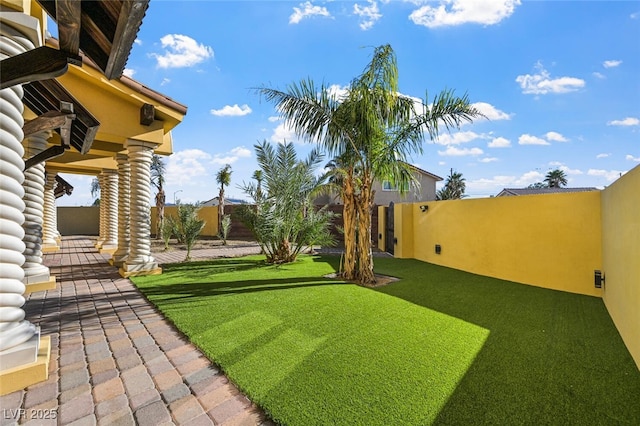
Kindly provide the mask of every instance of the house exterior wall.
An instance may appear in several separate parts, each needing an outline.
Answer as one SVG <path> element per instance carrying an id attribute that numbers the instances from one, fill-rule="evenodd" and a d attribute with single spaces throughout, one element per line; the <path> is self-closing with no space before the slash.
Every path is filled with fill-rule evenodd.
<path id="1" fill-rule="evenodd" d="M 636 363 L 640 369 L 640 215 L 637 210 L 640 205 L 640 166 L 637 166 L 603 191 L 601 202 L 602 214 L 602 231 L 603 273 L 605 273 L 605 282 L 603 286 L 603 300 L 620 334 Z"/>
<path id="2" fill-rule="evenodd" d="M 203 236 L 218 236 L 218 206 L 211 206 L 209 207 L 201 207 L 198 211 L 198 218 L 205 220 L 205 225 L 200 235 Z M 157 219 L 156 207 L 155 206 L 151 208 L 151 234 L 155 236 Z M 164 212 L 165 218 L 169 216 L 177 216 L 177 206 L 165 206 Z"/>
<path id="3" fill-rule="evenodd" d="M 380 205 L 389 205 L 390 202 L 399 203 L 407 203 L 414 202 L 431 201 L 435 200 L 436 184 L 436 179 L 418 172 L 413 174 L 419 183 L 419 187 L 415 187 L 412 185 L 407 193 L 402 194 L 397 190 L 390 191 L 383 189 L 382 182 L 374 181 L 373 188 L 375 191 L 374 203 Z"/>
<path id="4" fill-rule="evenodd" d="M 432 263 L 478 274 L 547 288 L 600 297 L 601 289 L 594 288 L 594 270 L 602 268 L 600 197 L 601 191 L 593 192 L 443 201 L 424 203 L 428 205 L 428 211 L 422 212 L 418 203 L 396 205 L 395 216 L 395 235 L 398 240 L 396 257 L 411 257 Z M 441 254 L 435 254 L 435 244 L 441 245 Z"/>

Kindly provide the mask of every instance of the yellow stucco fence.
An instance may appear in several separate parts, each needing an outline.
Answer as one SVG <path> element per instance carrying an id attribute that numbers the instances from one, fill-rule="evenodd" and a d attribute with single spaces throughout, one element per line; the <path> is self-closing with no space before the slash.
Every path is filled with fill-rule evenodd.
<path id="1" fill-rule="evenodd" d="M 205 220 L 205 226 L 203 230 L 200 234 L 201 236 L 210 237 L 218 236 L 218 206 L 212 206 L 210 207 L 201 207 L 198 211 L 198 218 Z M 157 211 L 156 207 L 151 207 L 151 231 L 154 235 L 156 231 L 157 216 L 156 211 Z M 172 216 L 177 217 L 177 206 L 165 206 L 165 217 Z"/>
<path id="2" fill-rule="evenodd" d="M 487 276 L 563 291 L 601 297 L 636 363 L 640 368 L 640 165 L 602 191 L 472 199 L 418 203 L 396 204 L 394 210 L 395 257 L 411 258 Z M 606 277 L 602 289 L 596 288 L 594 282 L 594 270 L 601 270 Z M 378 229 L 385 229 L 385 214 L 380 211 Z M 379 247 L 384 248 L 384 233 L 382 233 Z M 436 254 L 436 245 L 440 245 L 440 254 Z"/>

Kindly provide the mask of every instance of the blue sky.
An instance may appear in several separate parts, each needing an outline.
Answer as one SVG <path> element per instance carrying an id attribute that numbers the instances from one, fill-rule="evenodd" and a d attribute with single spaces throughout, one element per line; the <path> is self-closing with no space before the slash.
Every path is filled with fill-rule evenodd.
<path id="1" fill-rule="evenodd" d="M 485 197 L 497 194 L 503 187 L 523 187 L 543 179 L 548 171 L 560 167 L 569 176 L 569 186 L 606 186 L 640 163 L 640 3 L 636 1 L 520 1 L 516 0 L 376 1 L 151 1 L 125 70 L 131 77 L 189 107 L 184 121 L 173 131 L 174 154 L 167 158 L 167 200 L 172 203 L 174 196 L 185 202 L 205 201 L 217 196 L 215 173 L 228 162 L 234 171 L 227 197 L 246 198 L 237 185 L 249 180 L 257 165 L 252 145 L 261 140 L 295 142 L 302 156 L 312 147 L 297 140 L 272 107 L 251 90 L 262 85 L 284 89 L 288 84 L 306 77 L 343 87 L 359 74 L 368 62 L 374 46 L 390 43 L 397 55 L 401 93 L 429 99 L 447 87 L 461 95 L 465 93 L 491 120 L 480 120 L 425 144 L 423 154 L 412 158 L 413 164 L 445 178 L 452 168 L 465 176 L 469 197 Z M 72 196 L 58 199 L 58 205 L 88 205 L 92 201 L 87 177 L 62 175 L 76 187 Z"/>

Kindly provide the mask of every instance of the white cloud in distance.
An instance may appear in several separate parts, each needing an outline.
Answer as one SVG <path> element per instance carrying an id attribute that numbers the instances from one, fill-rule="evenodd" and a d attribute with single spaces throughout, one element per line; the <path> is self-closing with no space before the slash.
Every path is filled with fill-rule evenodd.
<path id="1" fill-rule="evenodd" d="M 186 149 L 188 150 L 179 151 L 166 158 L 166 176 L 167 184 L 174 185 L 182 185 L 190 183 L 190 182 L 208 174 L 210 167 L 203 164 L 211 161 L 211 155 L 199 149 Z"/>
<path id="2" fill-rule="evenodd" d="M 615 180 L 622 176 L 626 171 L 611 170 L 595 169 L 589 169 L 587 173 L 590 176 L 604 177 L 606 180 L 610 182 Z"/>
<path id="3" fill-rule="evenodd" d="M 543 139 L 529 134 L 523 134 L 519 137 L 518 141 L 518 145 L 550 145 L 550 143 Z"/>
<path id="4" fill-rule="evenodd" d="M 545 136 L 548 141 L 562 142 L 566 142 L 569 140 L 568 139 L 558 132 L 550 131 L 551 132 L 547 132 Z"/>
<path id="5" fill-rule="evenodd" d="M 218 165 L 234 164 L 239 158 L 246 158 L 251 157 L 251 151 L 243 146 L 239 146 L 234 148 L 228 152 L 224 154 L 217 154 L 209 161 L 213 164 Z"/>
<path id="6" fill-rule="evenodd" d="M 123 75 L 128 76 L 126 77 L 132 78 L 133 76 L 136 72 L 134 69 L 129 68 L 125 68 L 123 71 Z"/>
<path id="7" fill-rule="evenodd" d="M 438 6 L 424 5 L 415 10 L 410 14 L 409 18 L 414 24 L 424 26 L 428 28 L 434 28 L 460 25 L 470 23 L 485 25 L 494 25 L 507 18 L 515 11 L 516 6 L 521 4 L 520 0 L 440 0 Z"/>
<path id="8" fill-rule="evenodd" d="M 453 134 L 447 133 L 441 134 L 435 142 L 441 145 L 457 145 L 462 143 L 466 143 L 479 138 L 484 137 L 472 131 L 464 131 L 462 132 L 451 133 Z"/>
<path id="9" fill-rule="evenodd" d="M 625 159 L 628 160 L 636 162 L 640 162 L 640 157 L 635 157 L 629 154 L 627 155 L 626 155 Z"/>
<path id="10" fill-rule="evenodd" d="M 498 109 L 492 105 L 488 103 L 484 102 L 477 102 L 470 105 L 474 107 L 488 119 L 493 121 L 504 120 L 511 120 L 511 114 L 508 114 Z"/>
<path id="11" fill-rule="evenodd" d="M 640 125 L 640 119 L 633 117 L 627 117 L 621 120 L 613 120 L 608 122 L 607 125 L 612 126 L 636 126 Z"/>
<path id="12" fill-rule="evenodd" d="M 210 47 L 199 43 L 189 36 L 178 34 L 167 34 L 160 39 L 162 47 L 166 50 L 163 54 L 151 54 L 151 56 L 156 58 L 158 68 L 177 68 L 190 67 L 198 64 L 214 56 L 214 50 Z"/>
<path id="13" fill-rule="evenodd" d="M 213 109 L 210 112 L 212 115 L 221 117 L 232 116 L 244 116 L 249 114 L 253 111 L 247 104 L 243 104 L 241 107 L 236 104 L 232 105 L 226 105 L 222 108 L 217 110 Z"/>
<path id="14" fill-rule="evenodd" d="M 299 4 L 300 7 L 293 7 L 294 12 L 290 15 L 289 20 L 289 24 L 296 24 L 300 23 L 303 19 L 314 16 L 319 16 L 330 17 L 331 15 L 326 8 L 314 5 L 309 1 Z"/>
<path id="15" fill-rule="evenodd" d="M 372 0 L 367 0 L 370 6 L 361 6 L 356 3 L 353 8 L 354 14 L 361 18 L 360 28 L 365 31 L 373 27 L 373 25 L 383 16 L 379 11 L 376 1 Z"/>
<path id="16" fill-rule="evenodd" d="M 511 141 L 503 137 L 496 137 L 498 138 L 494 138 L 491 142 L 489 142 L 487 146 L 490 148 L 506 148 L 511 147 Z"/>
<path id="17" fill-rule="evenodd" d="M 536 74 L 526 74 L 517 76 L 516 81 L 521 86 L 523 94 L 535 94 L 535 95 L 552 93 L 559 94 L 567 93 L 576 91 L 585 86 L 585 81 L 581 79 L 573 77 L 564 77 L 552 78 L 549 72 L 538 62 L 535 66 Z"/>
<path id="18" fill-rule="evenodd" d="M 612 68 L 617 67 L 622 64 L 622 61 L 620 60 L 607 60 L 603 62 L 603 67 L 606 68 Z"/>
<path id="19" fill-rule="evenodd" d="M 609 153 L 601 153 L 596 156 L 596 159 L 606 158 L 611 156 L 611 154 Z"/>
<path id="20" fill-rule="evenodd" d="M 438 151 L 438 154 L 442 156 L 474 156 L 481 155 L 485 152 L 481 149 L 476 147 L 472 148 L 457 148 L 453 146 L 447 146 L 446 150 L 442 151 Z"/>

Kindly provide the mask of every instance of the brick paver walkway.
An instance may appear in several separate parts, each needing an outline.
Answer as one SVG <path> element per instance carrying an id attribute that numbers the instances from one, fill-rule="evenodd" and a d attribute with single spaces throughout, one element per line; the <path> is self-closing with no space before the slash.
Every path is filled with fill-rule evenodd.
<path id="1" fill-rule="evenodd" d="M 219 370 L 157 311 L 128 280 L 120 277 L 116 268 L 108 264 L 109 255 L 100 255 L 93 246 L 93 241 L 86 237 L 65 237 L 60 252 L 44 255 L 45 263 L 57 278 L 57 289 L 31 295 L 24 307 L 28 320 L 41 327 L 42 335 L 51 336 L 52 346 L 49 380 L 0 398 L 1 425 L 19 424 L 38 425 L 171 425 L 250 425 L 271 424 L 260 410 L 238 391 Z M 57 418 L 46 420 L 29 418 L 47 413 Z M 218 257 L 221 253 L 206 253 L 207 257 Z M 167 260 L 158 256 L 160 262 L 171 261 L 167 254 Z M 238 247 L 235 254 L 243 254 Z"/>

